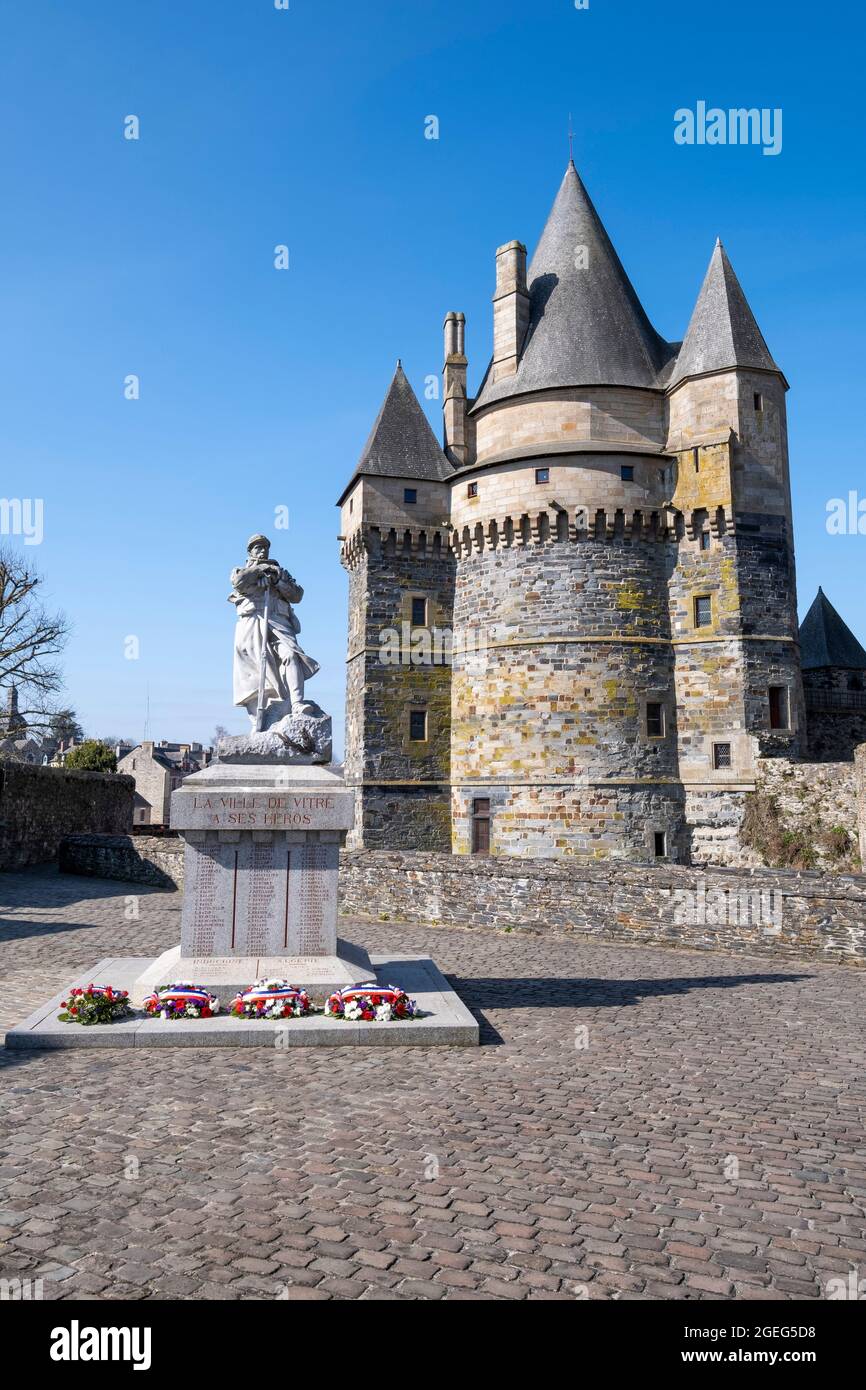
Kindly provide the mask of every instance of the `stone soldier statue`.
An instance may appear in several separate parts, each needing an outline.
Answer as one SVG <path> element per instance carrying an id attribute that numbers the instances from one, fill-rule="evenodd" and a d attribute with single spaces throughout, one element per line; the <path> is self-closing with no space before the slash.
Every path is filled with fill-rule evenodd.
<path id="1" fill-rule="evenodd" d="M 247 709 L 254 727 L 264 728 L 280 718 L 311 713 L 318 709 L 304 701 L 304 683 L 318 671 L 319 665 L 302 650 L 296 638 L 301 628 L 292 605 L 301 601 L 304 591 L 291 575 L 269 556 L 270 542 L 264 535 L 254 535 L 247 544 L 248 561 L 244 566 L 233 569 L 231 576 L 232 594 L 228 597 L 237 610 L 234 655 L 234 703 Z"/>

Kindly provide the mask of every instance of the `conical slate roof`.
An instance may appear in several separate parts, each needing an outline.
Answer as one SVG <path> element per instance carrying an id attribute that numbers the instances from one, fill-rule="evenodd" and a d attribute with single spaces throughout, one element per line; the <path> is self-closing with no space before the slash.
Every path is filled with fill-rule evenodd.
<path id="1" fill-rule="evenodd" d="M 517 373 L 494 384 L 486 377 L 474 409 L 505 398 L 541 389 L 590 385 L 611 385 L 658 388 L 660 372 L 675 350 L 656 333 L 638 299 L 573 163 L 569 165 L 528 271 L 530 306 L 529 324 Z M 585 268 L 579 268 L 577 250 L 585 246 Z"/>
<path id="2" fill-rule="evenodd" d="M 674 385 L 687 377 L 733 368 L 757 368 L 775 372 L 780 372 L 769 351 L 721 241 L 718 239 L 669 384 Z"/>
<path id="3" fill-rule="evenodd" d="M 453 476 L 454 470 L 439 445 L 423 410 L 402 368 L 402 363 L 398 361 L 394 376 L 350 483 L 340 498 L 340 503 L 357 478 L 362 475 L 440 481 Z"/>
<path id="4" fill-rule="evenodd" d="M 804 670 L 829 667 L 853 669 L 866 669 L 866 652 L 844 621 L 820 589 L 799 630 L 801 650 L 801 665 Z"/>

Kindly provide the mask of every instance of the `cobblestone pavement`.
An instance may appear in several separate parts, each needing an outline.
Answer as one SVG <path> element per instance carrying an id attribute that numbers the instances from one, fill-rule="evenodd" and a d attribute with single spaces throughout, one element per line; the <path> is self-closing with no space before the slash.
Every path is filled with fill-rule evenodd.
<path id="1" fill-rule="evenodd" d="M 866 978 L 853 970 L 684 952 L 577 944 L 567 939 L 362 922 L 346 932 L 371 947 L 430 952 L 483 1022 L 481 1049 L 453 1049 L 0 1053 L 3 1128 L 0 1164 L 0 1277 L 42 1278 L 45 1298 L 372 1299 L 822 1298 L 828 1279 L 866 1271 L 866 1159 L 863 1148 L 866 1072 L 862 1026 Z M 6 1027 L 106 954 L 155 954 L 179 938 L 179 896 L 45 872 L 0 875 L 0 995 Z"/>

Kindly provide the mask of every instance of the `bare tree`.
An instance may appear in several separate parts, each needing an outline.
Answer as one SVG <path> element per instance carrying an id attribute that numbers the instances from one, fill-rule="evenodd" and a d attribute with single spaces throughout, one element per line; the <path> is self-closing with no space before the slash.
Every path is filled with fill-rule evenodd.
<path id="1" fill-rule="evenodd" d="M 49 613 L 41 601 L 42 578 L 25 556 L 10 547 L 0 547 L 0 686 L 5 690 L 17 686 L 20 712 L 31 728 L 49 728 L 52 711 L 53 698 L 63 685 L 58 659 L 69 637 L 69 625 L 63 613 Z"/>

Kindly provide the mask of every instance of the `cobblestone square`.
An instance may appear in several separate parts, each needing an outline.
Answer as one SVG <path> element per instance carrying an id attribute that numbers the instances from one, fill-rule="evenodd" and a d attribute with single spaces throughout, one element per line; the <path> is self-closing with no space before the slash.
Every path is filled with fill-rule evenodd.
<path id="1" fill-rule="evenodd" d="M 428 951 L 482 1024 L 482 1047 L 428 1052 L 407 1048 L 231 1052 L 2 1053 L 2 1165 L 0 1169 L 0 1277 L 42 1279 L 45 1299 L 821 1299 L 832 1279 L 866 1274 L 866 1156 L 863 1148 L 866 1060 L 861 1027 L 866 980 L 856 969 L 671 950 L 580 944 L 564 936 L 342 922 L 341 933 L 375 950 Z M 157 953 L 179 939 L 180 895 L 43 871 L 1 876 L 2 1028 L 11 1026 L 90 964 L 108 955 Z"/>

